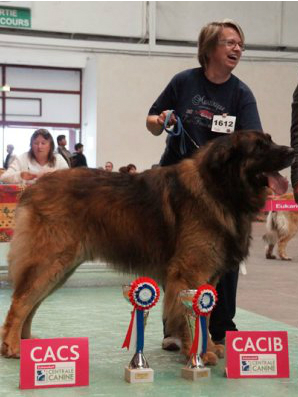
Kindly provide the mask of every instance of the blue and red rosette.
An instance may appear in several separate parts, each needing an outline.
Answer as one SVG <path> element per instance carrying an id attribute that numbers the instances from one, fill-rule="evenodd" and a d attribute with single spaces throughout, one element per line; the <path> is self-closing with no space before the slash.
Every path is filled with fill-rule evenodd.
<path id="1" fill-rule="evenodd" d="M 132 282 L 128 293 L 129 299 L 134 308 L 131 314 L 131 319 L 125 339 L 123 343 L 122 348 L 127 347 L 129 350 L 131 339 L 133 333 L 135 335 L 136 343 L 136 352 L 142 352 L 144 345 L 144 311 L 148 310 L 154 306 L 158 302 L 160 295 L 160 290 L 157 284 L 153 279 L 146 277 L 140 277 Z"/>
<path id="2" fill-rule="evenodd" d="M 154 280 L 147 277 L 140 277 L 131 283 L 131 287 L 129 293 L 129 297 L 130 301 L 135 308 L 139 310 L 148 310 L 156 304 L 159 299 L 160 294 L 160 290 L 157 284 Z"/>
<path id="3" fill-rule="evenodd" d="M 208 334 L 206 317 L 212 312 L 216 303 L 217 299 L 217 292 L 214 287 L 208 284 L 205 284 L 198 288 L 193 298 L 192 305 L 193 310 L 196 316 L 195 329 L 195 333 L 192 346 L 189 354 L 197 354 L 199 346 L 200 344 L 200 353 L 206 353 L 207 347 Z"/>

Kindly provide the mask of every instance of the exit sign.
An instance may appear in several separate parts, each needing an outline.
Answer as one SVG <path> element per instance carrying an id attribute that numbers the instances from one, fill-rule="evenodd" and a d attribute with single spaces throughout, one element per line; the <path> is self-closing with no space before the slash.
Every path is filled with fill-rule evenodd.
<path id="1" fill-rule="evenodd" d="M 27 8 L 17 8 L 0 6 L 0 27 L 13 28 L 31 28 L 31 10 Z"/>

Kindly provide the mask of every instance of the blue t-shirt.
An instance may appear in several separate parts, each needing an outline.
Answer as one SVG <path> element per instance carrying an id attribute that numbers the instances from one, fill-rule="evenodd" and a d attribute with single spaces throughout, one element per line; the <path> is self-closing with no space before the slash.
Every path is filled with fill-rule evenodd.
<path id="1" fill-rule="evenodd" d="M 165 110 L 174 110 L 181 120 L 184 128 L 195 143 L 200 147 L 210 140 L 223 135 L 219 133 L 211 131 L 212 121 L 214 115 L 218 115 L 227 114 L 231 116 L 236 116 L 236 121 L 235 130 L 247 130 L 249 129 L 262 130 L 261 124 L 254 95 L 246 84 L 233 75 L 224 84 L 216 84 L 211 82 L 206 78 L 202 68 L 194 68 L 178 73 L 173 78 L 151 107 L 149 111 L 149 115 L 158 115 Z M 186 135 L 186 154 L 182 156 L 179 149 L 180 141 L 180 137 L 168 136 L 166 149 L 161 160 L 161 165 L 166 165 L 175 163 L 185 157 L 189 157 L 194 151 L 196 147 L 192 141 Z"/>

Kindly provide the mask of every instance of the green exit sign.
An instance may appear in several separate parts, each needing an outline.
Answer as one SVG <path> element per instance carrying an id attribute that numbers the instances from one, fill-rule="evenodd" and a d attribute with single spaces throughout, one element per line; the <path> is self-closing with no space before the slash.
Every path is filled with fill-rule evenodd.
<path id="1" fill-rule="evenodd" d="M 0 6 L 0 27 L 13 28 L 31 28 L 31 10 L 27 8 L 20 8 L 6 7 Z"/>

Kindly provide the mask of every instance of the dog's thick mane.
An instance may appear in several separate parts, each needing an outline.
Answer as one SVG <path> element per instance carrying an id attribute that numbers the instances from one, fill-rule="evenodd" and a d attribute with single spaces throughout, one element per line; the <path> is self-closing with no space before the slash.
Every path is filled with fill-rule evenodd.
<path id="1" fill-rule="evenodd" d="M 256 156 L 252 156 L 253 148 L 257 147 L 257 142 L 262 140 L 265 134 L 254 132 L 258 139 L 253 141 L 247 132 L 238 132 L 228 137 L 223 137 L 211 142 L 203 148 L 201 153 L 197 153 L 198 168 L 203 179 L 206 190 L 222 204 L 227 212 L 231 213 L 236 218 L 240 217 L 244 214 L 252 219 L 263 207 L 265 203 L 267 195 L 267 189 L 265 185 L 256 183 L 256 176 L 263 170 L 256 167 L 253 172 L 250 170 L 253 161 L 257 161 Z"/>

